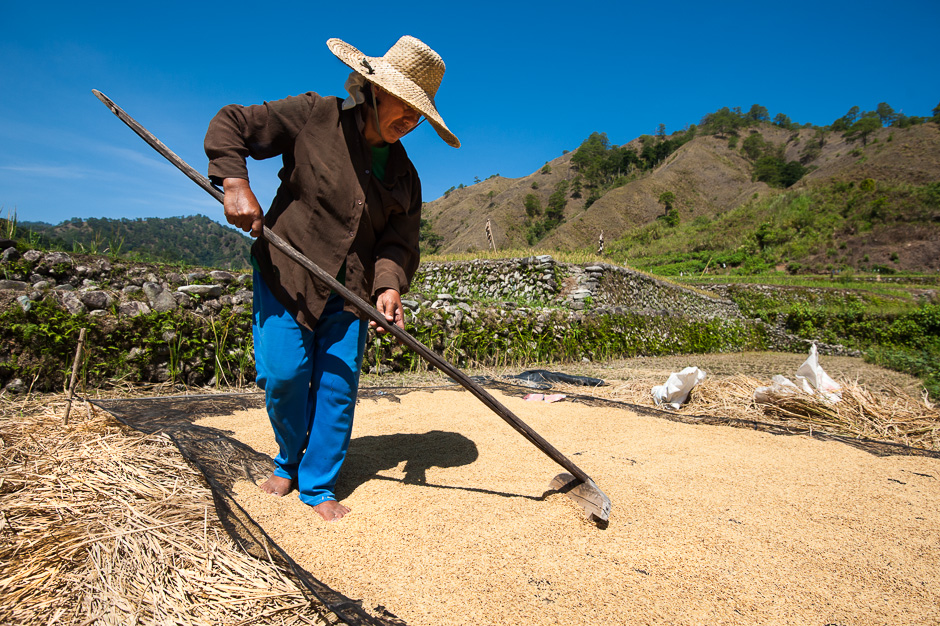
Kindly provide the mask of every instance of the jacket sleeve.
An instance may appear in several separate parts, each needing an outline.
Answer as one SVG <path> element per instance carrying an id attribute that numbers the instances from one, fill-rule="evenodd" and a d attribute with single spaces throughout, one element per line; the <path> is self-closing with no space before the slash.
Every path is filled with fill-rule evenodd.
<path id="1" fill-rule="evenodd" d="M 211 121 L 204 142 L 205 152 L 209 159 L 208 175 L 213 183 L 220 184 L 225 177 L 248 179 L 247 156 L 259 160 L 278 156 L 289 150 L 294 140 L 305 124 L 319 96 L 311 92 L 303 95 L 251 106 L 231 105 L 222 108 Z"/>
<path id="2" fill-rule="evenodd" d="M 420 260 L 419 240 L 422 200 L 420 181 L 415 171 L 412 181 L 411 205 L 405 210 L 394 212 L 389 216 L 384 230 L 376 243 L 375 250 L 376 255 L 375 274 L 373 286 L 373 298 L 382 290 L 388 288 L 394 289 L 403 295 L 408 292 L 411 280 L 417 270 Z"/>

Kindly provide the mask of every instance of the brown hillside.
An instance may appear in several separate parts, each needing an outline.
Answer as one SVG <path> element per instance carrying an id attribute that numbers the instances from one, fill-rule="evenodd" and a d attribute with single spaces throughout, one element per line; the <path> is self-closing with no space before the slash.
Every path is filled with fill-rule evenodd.
<path id="1" fill-rule="evenodd" d="M 603 230 L 608 241 L 627 231 L 650 222 L 663 213 L 663 207 L 657 200 L 664 191 L 672 191 L 676 197 L 676 205 L 683 219 L 693 219 L 700 215 L 714 215 L 734 207 L 753 195 L 769 189 L 766 184 L 752 182 L 748 163 L 740 154 L 727 148 L 727 140 L 714 137 L 700 137 L 681 147 L 662 164 L 647 175 L 623 187 L 611 190 L 586 210 L 573 210 L 569 204 L 565 221 L 543 243 L 550 248 L 570 249 L 593 245 Z"/>
<path id="2" fill-rule="evenodd" d="M 490 218 L 492 232 L 498 249 L 521 248 L 527 245 L 523 223 L 525 219 L 524 199 L 529 193 L 538 197 L 543 207 L 547 205 L 549 197 L 559 181 L 573 178 L 576 174 L 570 167 L 571 156 L 570 152 L 547 163 L 549 172 L 543 174 L 541 169 L 526 177 L 512 179 L 497 176 L 462 189 L 457 189 L 438 199 L 426 204 L 423 210 L 424 216 L 432 221 L 436 233 L 445 239 L 440 252 L 448 253 L 488 249 L 489 245 L 485 232 L 486 219 Z M 583 204 L 583 200 L 569 199 L 569 208 Z"/>
<path id="3" fill-rule="evenodd" d="M 585 210 L 585 199 L 568 197 L 564 222 L 538 245 L 542 249 L 575 249 L 595 246 L 602 231 L 607 242 L 616 240 L 628 232 L 650 223 L 664 211 L 658 200 L 661 192 L 672 191 L 683 223 L 700 216 L 710 217 L 737 207 L 755 195 L 773 192 L 766 184 L 752 181 L 752 165 L 741 153 L 741 144 L 750 133 L 760 133 L 766 142 L 783 147 L 786 161 L 800 161 L 811 170 L 795 187 L 828 183 L 835 180 L 858 181 L 868 178 L 886 182 L 921 185 L 940 180 L 940 129 L 930 122 L 905 129 L 885 128 L 873 132 L 865 146 L 860 139 L 852 142 L 839 133 L 826 132 L 820 148 L 816 129 L 785 130 L 769 124 L 743 129 L 735 149 L 729 148 L 728 136 L 698 136 L 669 156 L 663 164 L 624 186 L 611 190 Z M 489 218 L 498 249 L 526 248 L 524 197 L 534 193 L 544 210 L 558 181 L 571 180 L 578 174 L 571 165 L 572 152 L 548 162 L 549 172 L 538 171 L 518 179 L 496 177 L 453 192 L 425 205 L 425 216 L 432 221 L 435 232 L 445 239 L 440 252 L 449 253 L 487 249 L 485 222 Z M 900 243 L 891 236 L 886 244 L 889 248 Z M 628 144 L 640 149 L 638 139 Z M 867 245 L 879 245 L 868 237 Z"/>
<path id="4" fill-rule="evenodd" d="M 811 163 L 819 168 L 808 175 L 797 185 L 834 179 L 859 181 L 868 178 L 888 182 L 903 182 L 918 185 L 922 185 L 940 180 L 940 126 L 930 123 L 903 129 L 883 128 L 872 133 L 865 147 L 860 140 L 853 142 L 846 140 L 838 133 L 830 133 L 820 156 Z M 804 130 L 800 132 L 800 137 L 811 137 L 814 131 Z M 788 146 L 787 157 L 791 158 L 791 151 Z"/>

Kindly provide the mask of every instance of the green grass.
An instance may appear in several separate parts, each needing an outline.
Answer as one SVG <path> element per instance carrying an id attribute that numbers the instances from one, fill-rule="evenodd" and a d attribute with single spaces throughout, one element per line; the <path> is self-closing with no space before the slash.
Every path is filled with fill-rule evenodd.
<path id="1" fill-rule="evenodd" d="M 884 294 L 907 294 L 911 288 L 919 288 L 925 284 L 940 284 L 940 275 L 912 273 L 898 276 L 890 282 L 883 282 L 878 274 L 854 273 L 833 278 L 828 274 L 813 275 L 809 274 L 791 275 L 780 272 L 773 272 L 757 275 L 716 275 L 671 277 L 673 281 L 681 283 L 708 284 L 738 283 L 843 289 L 861 289 Z"/>
<path id="2" fill-rule="evenodd" d="M 770 323 L 781 323 L 788 332 L 803 338 L 848 346 L 861 351 L 866 360 L 919 377 L 932 398 L 940 397 L 940 305 L 918 300 L 898 290 L 885 290 L 879 285 L 876 290 L 820 289 L 818 283 L 808 287 L 792 287 L 780 290 L 758 290 L 743 286 L 730 286 L 727 292 L 747 318 L 758 318 Z"/>
<path id="3" fill-rule="evenodd" d="M 879 265 L 863 260 L 851 264 L 844 253 L 845 247 L 855 236 L 902 223 L 915 227 L 932 227 L 940 218 L 940 183 L 917 186 L 901 184 L 893 185 L 867 180 L 858 185 L 842 182 L 805 189 L 784 191 L 751 200 L 736 208 L 715 217 L 701 216 L 673 227 L 657 222 L 639 228 L 607 246 L 610 259 L 664 275 L 701 274 L 707 269 L 714 272 L 744 275 L 764 274 L 783 263 L 793 273 L 834 270 L 896 272 L 895 260 Z"/>
<path id="4" fill-rule="evenodd" d="M 671 277 L 675 283 L 702 287 L 722 285 L 726 286 L 737 285 L 762 285 L 780 287 L 794 294 L 829 293 L 829 297 L 839 303 L 847 298 L 864 302 L 872 312 L 906 311 L 915 308 L 921 303 L 915 291 L 923 289 L 923 284 L 887 283 L 855 279 L 847 280 L 832 280 L 827 276 L 789 276 L 777 273 L 751 276 Z M 751 289 L 745 291 L 752 294 L 756 291 Z"/>

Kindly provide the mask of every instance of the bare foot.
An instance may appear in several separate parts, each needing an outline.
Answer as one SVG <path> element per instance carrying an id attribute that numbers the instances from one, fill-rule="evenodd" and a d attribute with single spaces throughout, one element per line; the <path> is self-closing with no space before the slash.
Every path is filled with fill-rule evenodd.
<path id="1" fill-rule="evenodd" d="M 316 512 L 326 521 L 330 522 L 334 522 L 338 521 L 351 511 L 350 509 L 334 500 L 327 500 L 313 507 Z"/>
<path id="2" fill-rule="evenodd" d="M 264 492 L 275 496 L 282 497 L 288 493 L 291 489 L 292 485 L 291 479 L 285 478 L 272 474 L 260 487 Z"/>

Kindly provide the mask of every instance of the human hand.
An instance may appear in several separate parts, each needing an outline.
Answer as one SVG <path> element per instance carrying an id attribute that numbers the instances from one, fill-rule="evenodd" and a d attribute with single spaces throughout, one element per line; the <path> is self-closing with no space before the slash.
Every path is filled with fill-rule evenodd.
<path id="1" fill-rule="evenodd" d="M 264 223 L 263 212 L 247 180 L 238 178 L 225 178 L 223 182 L 224 198 L 224 212 L 228 222 L 244 231 L 250 231 L 251 236 L 258 237 L 262 232 Z"/>
<path id="2" fill-rule="evenodd" d="M 393 323 L 400 328 L 404 330 L 404 315 L 399 292 L 389 288 L 380 292 L 377 298 L 376 305 L 377 310 L 384 315 L 387 321 Z M 386 329 L 379 325 L 374 321 L 370 321 L 370 327 L 375 328 L 376 332 L 381 334 L 386 332 Z"/>

